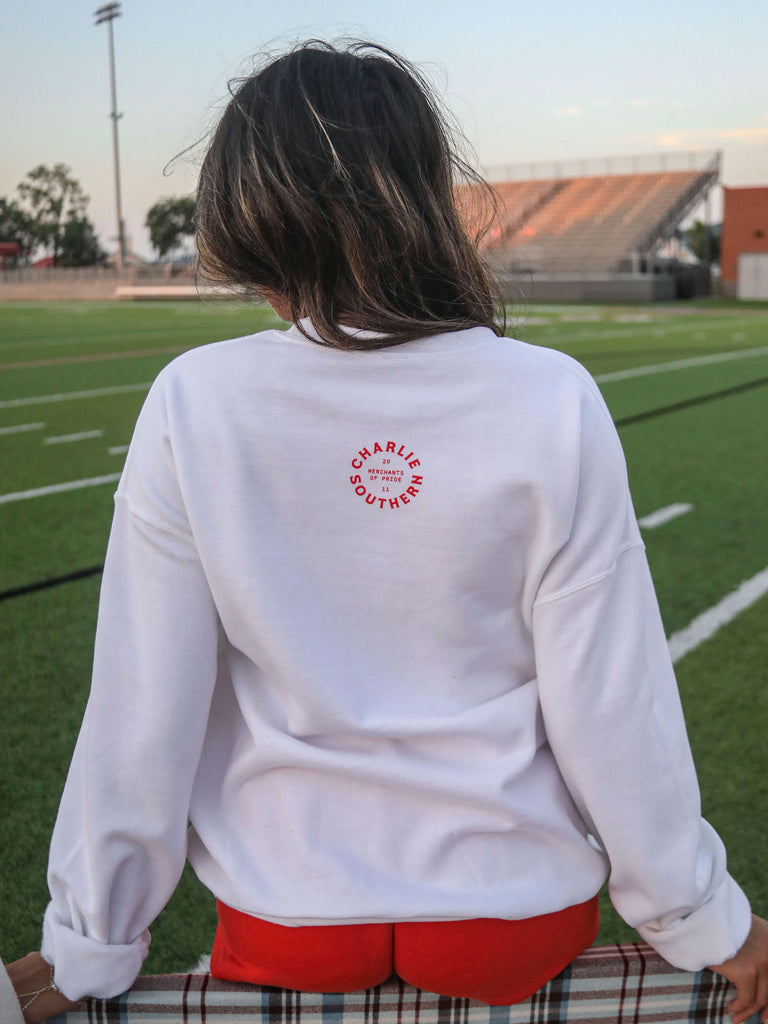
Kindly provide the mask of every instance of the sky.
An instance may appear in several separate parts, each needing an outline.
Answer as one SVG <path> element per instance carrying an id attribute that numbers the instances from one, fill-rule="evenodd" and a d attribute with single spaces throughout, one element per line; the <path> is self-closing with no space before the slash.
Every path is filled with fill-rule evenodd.
<path id="1" fill-rule="evenodd" d="M 498 179 L 500 167 L 540 161 L 567 161 L 633 154 L 669 153 L 674 160 L 687 150 L 723 151 L 722 180 L 726 186 L 767 185 L 768 181 L 768 5 L 767 0 L 578 0 L 472 0 L 122 0 L 122 13 L 114 25 L 123 210 L 127 233 L 138 254 L 153 255 L 144 224 L 148 208 L 158 199 L 193 192 L 203 139 L 221 113 L 229 79 L 248 72 L 255 54 L 284 49 L 304 38 L 364 37 L 397 50 L 422 67 L 452 111 L 475 152 L 478 164 Z M 0 0 L 0 196 L 15 198 L 18 183 L 38 164 L 66 163 L 90 199 L 88 212 L 106 249 L 114 250 L 116 225 L 107 26 L 95 26 L 93 15 L 101 0 Z"/>

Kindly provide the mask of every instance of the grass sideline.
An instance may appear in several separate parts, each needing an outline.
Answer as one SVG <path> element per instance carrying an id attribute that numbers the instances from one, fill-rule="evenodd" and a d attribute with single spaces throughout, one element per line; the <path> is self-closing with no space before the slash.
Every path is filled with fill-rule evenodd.
<path id="1" fill-rule="evenodd" d="M 724 397 L 707 397 L 768 378 L 768 354 L 606 382 L 601 387 L 615 419 L 655 414 L 620 428 L 638 516 L 681 500 L 693 504 L 692 512 L 645 534 L 667 633 L 680 629 L 768 563 L 767 388 L 760 386 Z M 278 323 L 269 311 L 235 303 L 159 304 L 60 303 L 0 305 L 0 430 L 44 422 L 45 427 L 0 435 L 0 490 L 5 494 L 119 471 L 125 446 L 145 390 L 22 406 L 7 404 L 25 398 L 148 383 L 175 353 L 191 346 L 251 332 Z M 44 906 L 46 847 L 87 691 L 99 582 L 96 576 L 0 602 L 0 642 L 5 669 L 0 684 L 5 709 L 0 748 L 0 843 L 4 852 L 0 876 L 3 958 L 10 959 L 37 945 Z M 760 725 L 768 719 L 768 637 L 764 629 L 768 600 L 764 598 L 679 663 L 678 676 L 702 788 L 704 813 L 726 840 L 734 873 L 748 892 L 756 911 L 768 916 L 768 880 L 763 866 L 768 824 L 762 811 L 768 794 Z M 599 377 L 622 370 L 768 347 L 768 308 L 748 304 L 707 302 L 673 307 L 533 306 L 512 311 L 510 332 L 528 341 L 564 349 Z M 5 540 L 0 557 L 0 592 L 95 565 L 102 561 L 111 515 L 113 486 L 104 486 L 0 505 L 0 522 Z M 155 927 L 146 972 L 185 970 L 209 949 L 216 920 L 212 899 L 188 872 Z M 600 943 L 635 937 L 606 903 Z M 76 442 L 45 445 L 42 439 L 97 430 L 103 434 Z M 700 404 L 668 411 L 674 405 L 694 399 Z"/>

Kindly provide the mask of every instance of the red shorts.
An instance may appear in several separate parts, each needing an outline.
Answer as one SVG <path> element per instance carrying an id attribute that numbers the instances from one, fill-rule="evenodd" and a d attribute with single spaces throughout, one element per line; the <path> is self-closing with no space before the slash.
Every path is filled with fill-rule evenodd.
<path id="1" fill-rule="evenodd" d="M 598 896 L 558 912 L 518 921 L 483 919 L 455 921 L 288 927 L 266 922 L 217 902 L 219 922 L 211 959 L 211 974 L 220 979 L 315 992 L 340 992 L 361 990 L 382 983 L 394 973 L 411 986 L 448 996 L 477 999 L 493 1005 L 509 1005 L 527 998 L 566 966 L 596 939 L 599 923 Z"/>

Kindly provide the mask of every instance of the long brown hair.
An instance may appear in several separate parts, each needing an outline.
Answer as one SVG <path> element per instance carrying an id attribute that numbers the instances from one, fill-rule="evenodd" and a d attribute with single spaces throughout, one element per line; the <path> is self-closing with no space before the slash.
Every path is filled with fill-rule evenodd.
<path id="1" fill-rule="evenodd" d="M 287 301 L 293 318 L 307 317 L 325 344 L 342 348 L 370 348 L 399 344 L 424 336 L 483 324 L 501 335 L 493 286 L 457 206 L 454 186 L 461 180 L 480 186 L 469 191 L 493 203 L 491 190 L 460 156 L 445 117 L 421 73 L 403 58 L 375 44 L 356 42 L 343 49 L 314 39 L 281 56 L 238 84 L 216 129 L 200 170 L 196 212 L 198 248 L 202 275 L 213 282 L 244 287 L 247 292 L 280 294 Z M 383 337 L 362 339 L 342 329 L 341 324 L 379 332 Z"/>

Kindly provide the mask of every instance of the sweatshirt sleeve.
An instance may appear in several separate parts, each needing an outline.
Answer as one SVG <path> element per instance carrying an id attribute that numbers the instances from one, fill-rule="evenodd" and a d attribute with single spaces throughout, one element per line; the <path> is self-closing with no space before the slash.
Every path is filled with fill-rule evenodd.
<path id="1" fill-rule="evenodd" d="M 542 581 L 532 618 L 540 701 L 548 740 L 565 783 L 591 833 L 607 854 L 611 867 L 609 892 L 618 911 L 670 964 L 693 971 L 734 956 L 745 940 L 751 923 L 748 899 L 727 873 L 724 844 L 701 816 L 699 791 L 676 683 L 648 565 L 631 504 L 621 446 L 601 399 L 595 394 L 582 411 L 579 485 L 572 505 L 569 538 L 552 561 Z"/>
<path id="2" fill-rule="evenodd" d="M 150 947 L 148 927 L 171 896 L 184 866 L 187 847 L 187 821 L 191 792 L 204 738 L 217 669 L 218 618 L 192 538 L 185 523 L 183 505 L 173 470 L 170 442 L 163 421 L 162 400 L 151 394 L 141 415 L 118 491 L 101 592 L 91 692 L 65 787 L 51 844 L 48 879 L 51 898 L 43 925 L 43 956 L 54 964 L 56 984 L 73 1001 L 87 995 L 109 997 L 130 988 Z"/>

